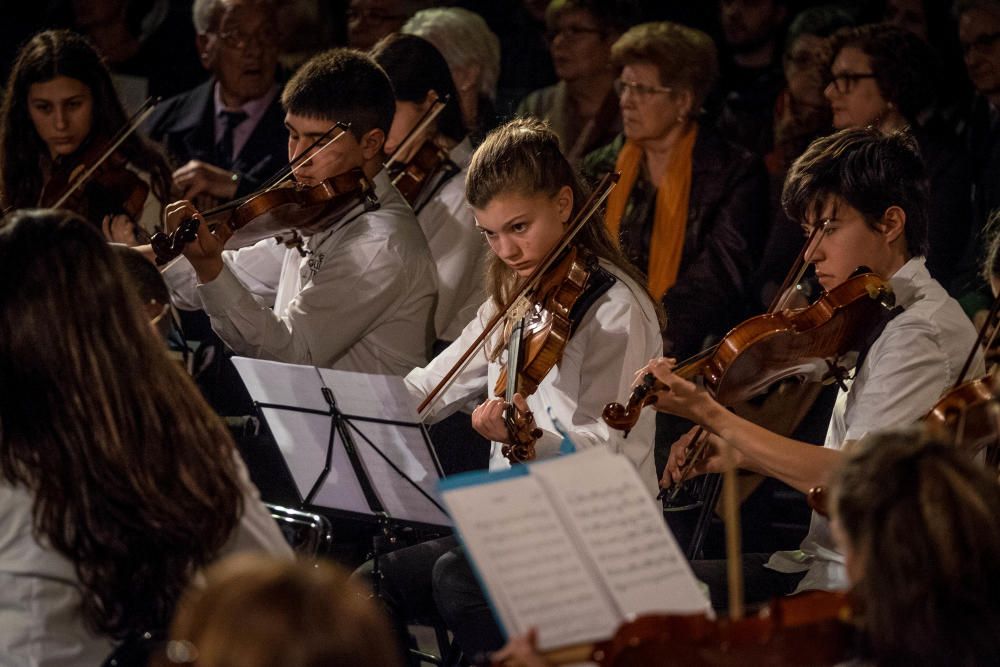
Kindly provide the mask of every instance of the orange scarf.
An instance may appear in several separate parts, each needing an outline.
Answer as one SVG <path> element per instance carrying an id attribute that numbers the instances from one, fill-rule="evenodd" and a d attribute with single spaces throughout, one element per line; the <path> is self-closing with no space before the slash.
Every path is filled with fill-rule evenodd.
<path id="1" fill-rule="evenodd" d="M 662 180 L 658 186 L 647 273 L 649 290 L 655 298 L 660 299 L 676 280 L 680 265 L 686 230 L 692 175 L 692 153 L 697 134 L 696 124 L 680 139 L 671 156 Z M 605 216 L 605 222 L 612 237 L 617 241 L 621 223 L 632 189 L 637 179 L 644 151 L 635 144 L 627 141 L 617 157 L 616 170 L 621 172 L 620 181 L 609 195 Z"/>

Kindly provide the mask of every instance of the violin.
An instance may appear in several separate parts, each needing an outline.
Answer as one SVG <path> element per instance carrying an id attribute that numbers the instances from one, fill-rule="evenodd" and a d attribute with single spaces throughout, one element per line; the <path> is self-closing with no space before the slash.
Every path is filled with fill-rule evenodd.
<path id="1" fill-rule="evenodd" d="M 494 389 L 494 395 L 504 397 L 508 405 L 505 421 L 510 435 L 515 444 L 503 446 L 502 452 L 510 461 L 519 463 L 534 459 L 533 443 L 541 434 L 541 430 L 527 428 L 523 416 L 519 417 L 513 403 L 513 394 L 518 393 L 525 397 L 534 393 L 544 378 L 559 361 L 572 333 L 574 322 L 578 321 L 580 313 L 573 311 L 586 293 L 590 300 L 611 286 L 607 280 L 594 279 L 600 270 L 596 258 L 571 245 L 559 260 L 544 276 L 532 299 L 534 304 L 530 312 L 524 315 L 513 328 L 509 338 L 507 364 L 502 368 Z"/>
<path id="2" fill-rule="evenodd" d="M 577 309 L 584 310 L 594 296 L 611 286 L 595 259 L 571 245 L 571 241 L 597 211 L 619 179 L 620 173 L 610 173 L 605 176 L 571 221 L 560 239 L 525 280 L 517 288 L 508 303 L 493 316 L 480 334 L 418 406 L 418 412 L 424 419 L 430 412 L 430 408 L 500 325 L 506 321 L 514 321 L 507 339 L 507 365 L 502 370 L 494 391 L 505 398 L 508 405 L 504 417 L 508 432 L 514 444 L 503 447 L 503 454 L 512 462 L 524 462 L 534 458 L 534 444 L 542 432 L 534 427 L 531 413 L 522 413 L 512 404 L 514 393 L 531 394 L 560 359 L 573 330 Z"/>
<path id="3" fill-rule="evenodd" d="M 99 225 L 105 215 L 125 214 L 135 221 L 140 217 L 150 189 L 149 185 L 127 167 L 128 160 L 117 151 L 108 156 L 94 171 L 86 183 L 75 189 L 71 195 L 60 203 L 59 208 L 73 211 Z M 87 147 L 64 159 L 58 160 L 52 173 L 42 190 L 38 205 L 43 208 L 53 208 L 74 181 L 99 159 L 108 142 L 95 139 L 89 141 Z"/>
<path id="4" fill-rule="evenodd" d="M 451 159 L 447 151 L 436 143 L 432 137 L 426 137 L 417 149 L 408 159 L 403 159 L 416 140 L 425 135 L 428 128 L 446 107 L 450 100 L 450 95 L 443 98 L 436 98 L 428 109 L 408 133 L 385 163 L 385 167 L 394 185 L 410 205 L 419 212 L 421 196 L 427 184 L 444 168 L 446 180 L 461 170 Z"/>
<path id="5" fill-rule="evenodd" d="M 394 163 L 388 170 L 392 182 L 407 202 L 417 211 L 421 208 L 418 204 L 426 186 L 437 174 L 443 173 L 443 181 L 459 173 L 460 169 L 450 158 L 449 154 L 432 139 L 426 139 L 408 161 Z"/>
<path id="6" fill-rule="evenodd" d="M 853 622 L 854 612 L 852 601 L 847 593 L 811 591 L 773 600 L 753 615 L 739 619 L 727 618 L 711 619 L 704 615 L 644 615 L 622 625 L 611 639 L 599 643 L 556 650 L 545 654 L 549 662 L 558 666 L 590 661 L 604 667 L 710 667 L 834 665 L 849 659 L 857 631 Z"/>
<path id="7" fill-rule="evenodd" d="M 355 168 L 336 176 L 326 179 L 314 186 L 307 186 L 291 181 L 285 181 L 283 185 L 249 197 L 232 204 L 209 210 L 203 214 L 209 229 L 224 243 L 242 232 L 242 239 L 256 238 L 288 230 L 310 234 L 321 231 L 358 204 L 363 203 L 367 211 L 379 207 L 373 185 L 360 168 Z M 153 235 L 151 242 L 157 263 L 162 265 L 179 256 L 187 244 L 195 241 L 201 222 L 193 218 L 184 221 L 169 234 L 159 233 Z"/>
<path id="8" fill-rule="evenodd" d="M 56 160 L 53 170 L 41 191 L 38 206 L 44 208 L 59 208 L 74 211 L 99 226 L 105 215 L 125 214 L 134 222 L 139 220 L 150 190 L 149 184 L 128 168 L 128 160 L 118 149 L 154 109 L 157 101 L 151 97 L 112 138 L 92 134 L 74 154 Z"/>
<path id="9" fill-rule="evenodd" d="M 775 383 L 788 378 L 799 378 L 805 381 L 843 381 L 860 356 L 877 337 L 894 314 L 894 297 L 890 285 L 872 272 L 855 276 L 827 293 L 807 308 L 769 313 L 751 318 L 731 330 L 718 345 L 686 361 L 675 369 L 674 373 L 686 379 L 700 378 L 721 404 L 732 405 L 758 396 Z M 655 393 L 667 388 L 649 373 L 633 391 L 625 405 L 608 403 L 602 417 L 613 428 L 626 431 L 634 426 L 643 407 L 655 402 Z"/>

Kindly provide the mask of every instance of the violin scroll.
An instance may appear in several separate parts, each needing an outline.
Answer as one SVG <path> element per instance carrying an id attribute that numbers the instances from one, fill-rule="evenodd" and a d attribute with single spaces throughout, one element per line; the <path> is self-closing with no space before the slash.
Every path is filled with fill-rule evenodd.
<path id="1" fill-rule="evenodd" d="M 504 421 L 513 444 L 504 444 L 500 452 L 512 463 L 524 463 L 536 459 L 535 442 L 543 433 L 535 424 L 532 412 L 528 411 L 521 412 L 514 404 L 509 404 L 504 413 Z"/>
<path id="2" fill-rule="evenodd" d="M 668 390 L 668 387 L 656 379 L 652 373 L 646 373 L 643 377 L 643 382 L 635 387 L 624 406 L 617 402 L 608 403 L 603 410 L 602 417 L 607 424 L 613 428 L 623 431 L 623 437 L 627 437 L 630 431 L 636 424 L 643 408 L 656 402 L 656 392 Z"/>

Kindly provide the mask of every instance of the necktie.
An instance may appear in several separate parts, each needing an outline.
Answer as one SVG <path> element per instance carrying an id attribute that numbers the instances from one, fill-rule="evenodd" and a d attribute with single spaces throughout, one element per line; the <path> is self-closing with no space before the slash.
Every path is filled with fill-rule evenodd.
<path id="1" fill-rule="evenodd" d="M 242 111 L 226 111 L 224 110 L 219 113 L 223 116 L 224 124 L 223 134 L 216 147 L 216 152 L 218 165 L 226 169 L 230 169 L 234 161 L 234 152 L 233 135 L 235 128 L 248 118 L 248 114 Z"/>

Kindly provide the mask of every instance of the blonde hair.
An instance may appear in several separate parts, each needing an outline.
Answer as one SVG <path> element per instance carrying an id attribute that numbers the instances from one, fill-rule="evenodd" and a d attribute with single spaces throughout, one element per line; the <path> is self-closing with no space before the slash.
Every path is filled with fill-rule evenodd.
<path id="1" fill-rule="evenodd" d="M 479 93 L 495 101 L 497 83 L 500 71 L 500 41 L 490 29 L 483 18 L 474 12 L 456 7 L 427 8 L 417 12 L 400 28 L 402 33 L 416 35 L 429 41 L 443 56 L 451 69 L 476 65 L 480 68 L 479 83 Z"/>
<path id="2" fill-rule="evenodd" d="M 347 572 L 328 562 L 311 563 L 286 561 L 260 555 L 241 554 L 222 561 L 207 570 L 204 588 L 192 587 L 182 600 L 172 626 L 166 650 L 167 664 L 195 663 L 200 667 L 365 667 L 373 665 L 396 667 L 401 666 L 401 656 L 386 618 L 364 592 L 349 581 Z"/>

